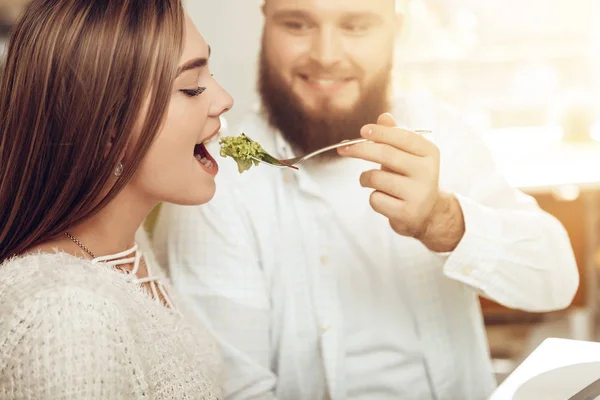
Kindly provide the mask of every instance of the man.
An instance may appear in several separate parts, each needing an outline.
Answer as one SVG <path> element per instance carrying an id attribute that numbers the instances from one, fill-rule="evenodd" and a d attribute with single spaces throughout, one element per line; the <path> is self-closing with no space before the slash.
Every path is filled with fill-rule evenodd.
<path id="1" fill-rule="evenodd" d="M 510 187 L 497 171 L 483 141 L 452 112 L 429 98 L 396 97 L 391 102 L 389 94 L 394 42 L 400 23 L 391 0 L 267 0 L 264 6 L 265 21 L 260 62 L 259 87 L 263 110 L 250 115 L 232 134 L 246 133 L 276 157 L 285 158 L 360 135 L 371 140 L 302 164 L 298 171 L 261 165 L 239 175 L 232 160 L 221 162 L 217 195 L 210 204 L 197 208 L 167 207 L 162 210 L 154 240 L 158 257 L 168 265 L 175 286 L 192 300 L 196 313 L 209 325 L 221 343 L 227 369 L 226 389 L 229 399 L 342 400 L 416 399 L 480 400 L 488 398 L 495 386 L 478 298 L 481 294 L 506 306 L 531 311 L 559 310 L 569 306 L 578 286 L 578 274 L 567 234 L 557 220 L 540 210 L 532 199 Z M 431 140 L 411 130 L 426 129 L 433 131 Z"/>

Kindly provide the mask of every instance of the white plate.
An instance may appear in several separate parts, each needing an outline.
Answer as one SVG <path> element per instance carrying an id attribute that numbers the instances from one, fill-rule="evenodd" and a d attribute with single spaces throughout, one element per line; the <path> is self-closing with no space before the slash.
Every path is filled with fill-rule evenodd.
<path id="1" fill-rule="evenodd" d="M 525 382 L 515 393 L 513 400 L 567 400 L 600 377 L 600 362 L 593 362 L 589 363 L 576 364 L 551 370 L 536 376 Z"/>

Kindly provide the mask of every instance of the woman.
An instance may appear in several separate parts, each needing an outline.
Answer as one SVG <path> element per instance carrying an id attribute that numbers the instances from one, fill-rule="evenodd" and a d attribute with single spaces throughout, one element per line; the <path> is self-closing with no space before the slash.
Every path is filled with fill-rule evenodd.
<path id="1" fill-rule="evenodd" d="M 136 248 L 134 236 L 148 213 L 160 201 L 189 205 L 209 202 L 215 191 L 214 177 L 218 168 L 202 144 L 220 130 L 219 116 L 233 105 L 231 97 L 213 80 L 206 64 L 211 50 L 183 12 L 181 0 L 34 0 L 14 29 L 8 47 L 5 71 L 0 82 L 0 264 L 0 398 L 6 398 L 206 399 L 221 398 L 221 368 L 217 347 L 207 332 L 185 316 L 183 306 L 170 291 L 155 265 Z"/>

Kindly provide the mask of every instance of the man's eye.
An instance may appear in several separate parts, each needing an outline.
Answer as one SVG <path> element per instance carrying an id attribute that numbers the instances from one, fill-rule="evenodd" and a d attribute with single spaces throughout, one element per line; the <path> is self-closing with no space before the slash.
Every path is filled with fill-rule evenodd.
<path id="1" fill-rule="evenodd" d="M 310 25 L 308 23 L 301 21 L 295 21 L 291 20 L 289 21 L 285 21 L 283 24 L 288 30 L 300 32 L 310 29 Z"/>
<path id="2" fill-rule="evenodd" d="M 350 33 L 355 34 L 359 34 L 366 33 L 372 26 L 372 25 L 364 23 L 347 23 L 342 26 L 342 29 Z"/>

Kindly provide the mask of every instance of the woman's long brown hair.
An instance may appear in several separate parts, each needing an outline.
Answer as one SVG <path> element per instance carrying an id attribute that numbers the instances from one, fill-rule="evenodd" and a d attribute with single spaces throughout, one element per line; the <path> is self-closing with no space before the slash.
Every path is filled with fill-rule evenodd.
<path id="1" fill-rule="evenodd" d="M 54 237 L 89 218 L 109 203 L 131 178 L 160 128 L 167 109 L 184 39 L 184 12 L 180 0 L 34 0 L 14 28 L 8 45 L 5 67 L 0 80 L 0 262 Z M 107 193 L 107 185 L 128 143 L 135 144 L 135 148 L 125 164 L 123 174 Z M 143 111 L 146 118 L 139 121 Z"/>

